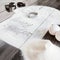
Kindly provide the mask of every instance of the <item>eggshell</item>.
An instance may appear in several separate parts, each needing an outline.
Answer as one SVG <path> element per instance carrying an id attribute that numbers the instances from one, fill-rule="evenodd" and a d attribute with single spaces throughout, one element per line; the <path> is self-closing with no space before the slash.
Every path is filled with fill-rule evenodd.
<path id="1" fill-rule="evenodd" d="M 55 35 L 57 31 L 60 31 L 60 27 L 58 25 L 54 24 L 52 24 L 49 30 L 49 32 L 51 35 Z"/>
<path id="2" fill-rule="evenodd" d="M 58 31 L 55 36 L 55 37 L 59 42 L 60 40 L 60 31 Z"/>

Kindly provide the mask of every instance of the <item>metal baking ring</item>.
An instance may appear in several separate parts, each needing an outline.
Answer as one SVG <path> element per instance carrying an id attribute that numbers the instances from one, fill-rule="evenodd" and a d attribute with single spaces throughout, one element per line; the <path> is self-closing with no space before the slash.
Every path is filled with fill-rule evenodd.
<path id="1" fill-rule="evenodd" d="M 28 18 L 33 18 L 37 16 L 39 14 L 36 12 L 31 12 L 28 14 Z"/>

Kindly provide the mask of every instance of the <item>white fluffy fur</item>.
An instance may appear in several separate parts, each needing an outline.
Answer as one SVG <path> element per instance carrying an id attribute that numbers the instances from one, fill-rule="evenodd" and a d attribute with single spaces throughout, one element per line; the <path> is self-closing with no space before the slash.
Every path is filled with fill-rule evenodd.
<path id="1" fill-rule="evenodd" d="M 60 60 L 60 48 L 55 45 L 54 45 L 48 40 L 35 40 L 33 41 L 28 43 L 21 48 L 24 58 L 24 60 Z"/>

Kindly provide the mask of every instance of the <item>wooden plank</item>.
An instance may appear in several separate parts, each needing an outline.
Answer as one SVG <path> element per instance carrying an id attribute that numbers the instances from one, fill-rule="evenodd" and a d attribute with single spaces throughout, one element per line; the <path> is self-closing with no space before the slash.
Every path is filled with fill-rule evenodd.
<path id="1" fill-rule="evenodd" d="M 0 45 L 1 45 L 3 46 L 0 46 L 0 60 L 17 60 L 18 58 L 18 60 L 22 59 L 23 60 L 22 54 L 20 50 L 8 44 L 3 41 L 0 40 Z M 4 44 L 2 44 L 2 43 L 3 43 Z"/>
<path id="2" fill-rule="evenodd" d="M 7 11 L 4 11 L 0 13 L 0 23 L 6 20 L 11 17 L 14 13 L 12 12 L 8 13 Z"/>

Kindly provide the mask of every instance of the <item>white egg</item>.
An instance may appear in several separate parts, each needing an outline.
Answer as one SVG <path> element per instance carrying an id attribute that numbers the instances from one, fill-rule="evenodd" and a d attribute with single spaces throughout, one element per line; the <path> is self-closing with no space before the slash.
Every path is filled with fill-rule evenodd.
<path id="1" fill-rule="evenodd" d="M 56 32 L 56 35 L 55 36 L 58 41 L 60 41 L 60 31 Z"/>
<path id="2" fill-rule="evenodd" d="M 49 32 L 51 35 L 55 35 L 57 31 L 60 31 L 60 27 L 58 25 L 54 24 L 52 24 L 49 30 Z"/>

